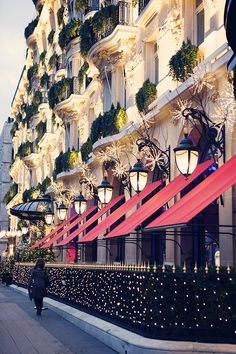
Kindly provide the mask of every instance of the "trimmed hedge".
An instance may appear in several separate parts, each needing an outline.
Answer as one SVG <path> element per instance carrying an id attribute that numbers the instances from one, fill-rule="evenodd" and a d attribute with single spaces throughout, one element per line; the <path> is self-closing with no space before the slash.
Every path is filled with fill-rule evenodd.
<path id="1" fill-rule="evenodd" d="M 170 70 L 169 74 L 175 82 L 176 81 L 183 82 L 193 73 L 193 69 L 197 64 L 197 59 L 199 48 L 191 43 L 191 42 L 188 38 L 187 42 L 183 42 L 181 47 L 177 53 L 170 58 L 169 65 Z"/>
<path id="2" fill-rule="evenodd" d="M 136 95 L 136 104 L 140 112 L 147 113 L 148 111 L 148 107 L 153 101 L 156 98 L 157 94 L 156 86 L 148 79 L 147 79 L 139 90 Z"/>

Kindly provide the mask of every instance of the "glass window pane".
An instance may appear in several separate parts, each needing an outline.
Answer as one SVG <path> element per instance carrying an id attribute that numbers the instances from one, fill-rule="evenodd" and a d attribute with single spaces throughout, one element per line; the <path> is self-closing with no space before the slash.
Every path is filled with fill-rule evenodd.
<path id="1" fill-rule="evenodd" d="M 204 9 L 198 13 L 197 16 L 197 45 L 200 45 L 204 40 L 205 27 L 204 24 Z"/>
<path id="2" fill-rule="evenodd" d="M 196 0 L 196 8 L 202 4 L 203 0 Z"/>

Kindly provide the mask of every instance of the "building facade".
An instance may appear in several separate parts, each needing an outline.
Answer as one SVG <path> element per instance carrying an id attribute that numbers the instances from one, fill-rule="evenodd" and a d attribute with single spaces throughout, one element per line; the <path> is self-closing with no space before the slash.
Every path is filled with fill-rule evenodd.
<path id="1" fill-rule="evenodd" d="M 12 104 L 14 160 L 10 173 L 18 188 L 18 193 L 9 204 L 9 208 L 35 195 L 38 190 L 45 192 L 43 187 L 52 176 L 67 187 L 73 187 L 79 193 L 81 181 L 87 168 L 91 171 L 91 178 L 97 186 L 103 178 L 104 162 L 109 162 L 108 179 L 114 188 L 113 197 L 119 196 L 123 191 L 122 179 L 137 160 L 137 139 L 149 139 L 162 151 L 170 150 L 168 174 L 163 175 L 163 169 L 159 169 L 159 175 L 152 167 L 162 163 L 159 156 L 146 155 L 145 164 L 150 168 L 149 182 L 166 177 L 165 183 L 174 180 L 178 174 L 173 151 L 184 136 L 184 121 L 182 113 L 186 108 L 193 107 L 203 110 L 209 115 L 219 134 L 226 134 L 225 149 L 217 161 L 217 168 L 235 154 L 235 112 L 232 101 L 231 90 L 227 82 L 227 62 L 233 53 L 227 43 L 223 22 L 225 1 L 211 0 L 166 0 L 102 2 L 98 1 L 86 1 L 38 0 L 35 5 L 39 15 L 25 29 L 27 48 L 26 63 Z M 99 235 L 97 240 L 78 249 L 79 260 L 86 262 L 95 261 L 99 263 L 119 261 L 131 264 L 145 261 L 161 263 L 182 264 L 186 260 L 191 266 L 193 262 L 215 264 L 217 256 L 223 265 L 233 265 L 236 261 L 236 247 L 234 238 L 235 222 L 235 187 L 231 187 L 204 211 L 204 232 L 199 226 L 203 221 L 196 221 L 184 230 L 175 228 L 146 236 L 140 231 L 134 230 L 129 242 L 125 242 L 125 237 L 116 242 L 110 241 L 102 242 L 104 235 Z M 191 124 L 188 128 L 193 140 L 200 146 L 202 161 L 215 157 L 216 153 L 201 138 L 201 131 L 197 124 Z M 177 202 L 189 190 L 185 190 L 173 198 L 159 212 Z M 11 230 L 17 231 L 17 218 L 11 216 Z M 84 190 L 86 198 L 93 204 L 93 196 Z M 126 201 L 131 197 L 125 188 Z M 186 63 L 181 58 L 181 53 L 185 53 Z"/>

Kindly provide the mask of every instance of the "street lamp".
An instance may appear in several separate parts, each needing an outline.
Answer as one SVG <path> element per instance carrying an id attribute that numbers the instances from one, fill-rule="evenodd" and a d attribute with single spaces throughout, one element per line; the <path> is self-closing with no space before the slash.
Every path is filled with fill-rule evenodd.
<path id="1" fill-rule="evenodd" d="M 28 230 L 28 226 L 27 225 L 23 225 L 21 229 L 23 235 L 27 234 Z"/>
<path id="2" fill-rule="evenodd" d="M 195 146 L 194 146 L 192 141 L 189 137 L 187 133 L 184 134 L 184 139 L 181 140 L 178 146 L 174 149 L 176 165 L 181 174 L 183 174 L 186 178 L 193 173 L 193 172 L 197 166 L 198 162 L 199 154 L 199 149 Z"/>
<path id="3" fill-rule="evenodd" d="M 188 130 L 187 127 L 189 122 L 194 126 L 200 135 L 200 141 L 204 141 L 205 150 L 210 151 L 211 155 L 216 163 L 216 158 L 215 156 L 217 151 L 218 158 L 222 156 L 225 158 L 224 154 L 225 150 L 225 132 L 224 125 L 216 124 L 209 118 L 205 112 L 194 108 L 187 108 L 182 111 L 182 115 L 185 119 L 184 134 L 184 139 L 181 140 L 178 146 L 174 148 L 175 158 L 176 164 L 178 169 L 186 178 L 191 175 L 197 166 L 199 160 L 201 160 L 202 156 L 200 158 L 200 151 L 198 147 L 194 145 L 191 139 L 188 134 Z M 198 128 L 200 123 L 201 129 Z M 218 156 L 218 150 L 220 153 Z"/>
<path id="4" fill-rule="evenodd" d="M 85 198 L 83 196 L 81 191 L 80 193 L 74 200 L 74 205 L 76 213 L 79 215 L 84 214 L 82 213 L 86 210 L 87 204 L 87 202 Z"/>
<path id="5" fill-rule="evenodd" d="M 111 198 L 112 198 L 113 186 L 112 187 L 107 179 L 107 171 L 104 172 L 104 177 L 102 182 L 100 183 L 102 184 L 97 187 L 98 196 L 102 204 L 106 204 L 110 202 Z"/>
<path id="6" fill-rule="evenodd" d="M 45 221 L 47 225 L 51 225 L 53 222 L 53 220 L 54 214 L 51 208 L 49 208 L 45 213 Z"/>
<path id="7" fill-rule="evenodd" d="M 146 185 L 148 176 L 148 170 L 144 167 L 142 162 L 141 162 L 140 158 L 137 158 L 137 162 L 134 165 L 129 171 L 129 176 L 131 185 L 134 190 L 138 193 L 142 191 Z"/>
<path id="8" fill-rule="evenodd" d="M 58 206 L 57 207 L 57 214 L 60 221 L 64 221 L 67 215 L 67 210 L 68 210 L 64 204 L 62 203 Z"/>

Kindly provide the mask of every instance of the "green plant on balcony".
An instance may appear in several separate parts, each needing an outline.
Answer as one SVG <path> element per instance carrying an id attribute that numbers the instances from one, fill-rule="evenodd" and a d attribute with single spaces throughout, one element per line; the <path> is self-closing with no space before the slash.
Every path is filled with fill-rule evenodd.
<path id="1" fill-rule="evenodd" d="M 79 36 L 81 22 L 78 18 L 77 20 L 73 19 L 68 24 L 64 26 L 59 35 L 59 44 L 62 50 L 63 49 L 69 44 L 69 42 Z"/>
<path id="2" fill-rule="evenodd" d="M 48 43 L 51 45 L 53 42 L 55 31 L 52 29 L 49 34 L 47 38 L 48 39 Z"/>
<path id="3" fill-rule="evenodd" d="M 198 61 L 198 54 L 199 48 L 191 43 L 191 42 L 188 38 L 187 42 L 183 42 L 181 47 L 177 52 L 176 54 L 172 56 L 169 62 L 169 66 L 170 70 L 169 74 L 172 78 L 175 81 L 184 82 L 193 72 L 193 68 L 197 65 Z"/>
<path id="4" fill-rule="evenodd" d="M 32 34 L 33 34 L 34 31 L 37 26 L 38 22 L 38 15 L 33 21 L 29 23 L 27 27 L 26 26 L 24 34 L 26 39 Z"/>
<path id="5" fill-rule="evenodd" d="M 94 43 L 95 44 L 99 40 L 105 37 L 113 31 L 119 22 L 119 17 L 118 15 L 119 11 L 119 7 L 114 5 L 110 5 L 103 8 L 94 15 L 94 17 L 87 20 L 81 25 L 80 32 L 80 49 L 82 57 L 86 57 L 88 52 Z"/>
<path id="6" fill-rule="evenodd" d="M 103 8 L 94 15 L 92 23 L 93 23 L 93 30 L 95 34 L 97 38 L 101 33 L 104 34 L 109 31 L 114 29 L 117 26 L 118 22 L 118 6 L 113 5 L 109 5 L 109 6 Z"/>
<path id="7" fill-rule="evenodd" d="M 43 52 L 42 51 L 39 58 L 39 62 L 43 64 L 44 65 L 45 65 L 45 61 L 47 52 L 45 49 Z"/>
<path id="8" fill-rule="evenodd" d="M 88 6 L 88 0 L 76 0 L 75 3 L 75 8 L 77 12 L 81 11 L 87 8 Z"/>
<path id="9" fill-rule="evenodd" d="M 92 145 L 101 138 L 104 137 L 111 136 L 118 133 L 121 128 L 128 122 L 128 117 L 125 109 L 121 107 L 118 102 L 116 109 L 113 104 L 110 110 L 104 113 L 99 115 L 92 123 L 90 135 L 85 144 L 82 145 L 81 149 L 81 153 L 83 161 L 86 161 L 90 152 L 92 152 Z"/>
<path id="10" fill-rule="evenodd" d="M 92 151 L 92 144 L 90 136 L 85 143 L 81 146 L 81 156 L 83 161 L 86 162 L 89 158 L 89 156 Z"/>
<path id="11" fill-rule="evenodd" d="M 58 175 L 59 173 L 68 171 L 74 168 L 78 163 L 80 156 L 79 152 L 74 150 L 68 150 L 68 151 L 64 153 L 62 152 L 59 154 L 55 161 L 55 166 L 54 175 Z"/>
<path id="12" fill-rule="evenodd" d="M 38 90 L 34 92 L 34 95 L 32 100 L 32 104 L 33 106 L 37 106 L 38 109 L 38 107 L 42 102 L 42 92 Z"/>
<path id="13" fill-rule="evenodd" d="M 18 184 L 15 183 L 11 185 L 9 190 L 8 191 L 5 195 L 2 201 L 3 201 L 4 204 L 8 204 L 15 196 L 18 192 Z"/>
<path id="14" fill-rule="evenodd" d="M 31 188 L 24 191 L 22 198 L 23 198 L 23 202 L 27 202 L 38 197 L 40 195 L 46 194 L 45 193 L 47 189 L 51 184 L 51 179 L 48 177 L 47 177 L 41 182 L 43 183 L 37 183 L 39 184 L 35 187 L 31 187 Z"/>
<path id="15" fill-rule="evenodd" d="M 11 136 L 14 137 L 16 132 L 19 128 L 19 122 L 20 124 L 23 120 L 22 114 L 19 112 L 17 115 L 15 120 L 14 121 L 14 122 L 10 131 Z"/>
<path id="16" fill-rule="evenodd" d="M 65 8 L 66 7 L 62 6 L 58 9 L 57 14 L 57 18 L 59 27 L 63 22 L 63 20 Z"/>
<path id="17" fill-rule="evenodd" d="M 34 64 L 28 69 L 27 74 L 27 78 L 30 83 L 32 79 L 38 74 L 39 70 L 39 64 L 36 63 Z"/>
<path id="18" fill-rule="evenodd" d="M 80 88 L 82 87 L 86 73 L 89 68 L 89 65 L 87 61 L 85 61 L 81 67 L 78 74 L 78 79 Z"/>
<path id="19" fill-rule="evenodd" d="M 33 151 L 33 143 L 28 141 L 24 143 L 23 143 L 19 146 L 18 151 L 16 155 L 17 156 L 21 159 L 23 159 L 25 157 L 30 155 Z"/>
<path id="20" fill-rule="evenodd" d="M 156 98 L 157 94 L 156 86 L 148 79 L 147 79 L 139 90 L 136 95 L 136 104 L 140 112 L 147 113 L 148 111 L 148 107 L 151 103 Z"/>
<path id="21" fill-rule="evenodd" d="M 22 198 L 24 203 L 36 198 L 40 195 L 40 190 L 36 187 L 31 187 L 33 188 L 28 189 L 23 192 Z"/>
<path id="22" fill-rule="evenodd" d="M 52 109 L 56 106 L 55 105 L 59 103 L 68 97 L 68 91 L 70 87 L 71 83 L 71 79 L 69 78 L 64 78 L 53 85 L 50 89 L 48 93 L 49 104 Z"/>
<path id="23" fill-rule="evenodd" d="M 81 25 L 79 34 L 80 36 L 80 51 L 81 55 L 85 58 L 93 44 L 93 37 L 94 37 L 92 29 L 92 18 L 89 18 Z"/>
<path id="24" fill-rule="evenodd" d="M 58 56 L 55 52 L 50 58 L 48 64 L 50 70 L 54 68 L 56 65 L 58 58 Z"/>
<path id="25" fill-rule="evenodd" d="M 37 148 L 40 141 L 46 132 L 47 123 L 42 121 L 41 121 L 36 125 L 35 129 L 37 134 L 37 138 L 35 140 L 35 144 Z"/>
<path id="26" fill-rule="evenodd" d="M 42 88 L 46 88 L 44 87 L 48 88 L 49 83 L 50 79 L 49 75 L 45 72 L 42 76 L 40 80 L 40 85 Z"/>
<path id="27" fill-rule="evenodd" d="M 26 114 L 23 120 L 22 121 L 23 125 L 29 127 L 30 119 L 31 121 L 32 116 L 36 115 L 38 112 L 38 108 L 39 104 L 35 103 L 36 102 L 38 101 L 39 97 L 36 96 L 36 97 L 33 101 L 31 105 L 26 105 L 26 110 L 25 112 Z M 39 102 L 41 103 L 40 100 Z"/>

